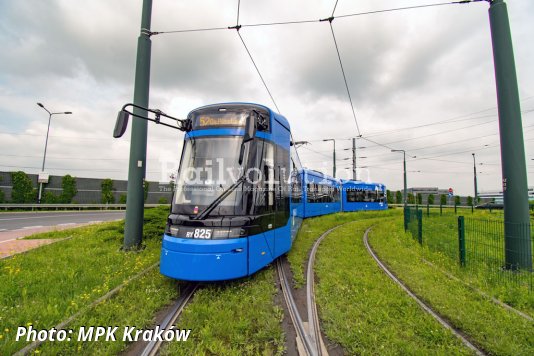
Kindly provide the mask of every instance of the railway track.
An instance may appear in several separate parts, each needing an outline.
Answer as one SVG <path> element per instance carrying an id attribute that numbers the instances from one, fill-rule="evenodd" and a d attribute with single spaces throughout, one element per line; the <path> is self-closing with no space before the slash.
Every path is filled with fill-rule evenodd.
<path id="1" fill-rule="evenodd" d="M 468 340 L 461 331 L 453 326 L 445 320 L 427 304 L 416 295 L 401 281 L 397 278 L 377 256 L 369 244 L 368 239 L 368 234 L 371 230 L 370 226 L 365 232 L 363 236 L 363 242 L 367 250 L 381 269 L 413 299 L 414 299 L 423 310 L 429 314 L 443 326 L 451 331 L 457 338 L 461 340 L 464 345 L 478 355 L 487 355 L 484 351 L 480 349 Z"/>
<path id="2" fill-rule="evenodd" d="M 187 284 L 180 296 L 162 322 L 160 328 L 166 331 L 174 327 L 175 322 L 182 312 L 189 301 L 196 291 L 199 286 L 199 283 L 191 283 Z M 140 355 L 145 356 L 150 356 L 157 355 L 160 348 L 163 343 L 162 341 L 155 341 L 153 340 L 146 344 Z"/>
<path id="3" fill-rule="evenodd" d="M 322 240 L 332 232 L 345 224 L 341 224 L 324 232 L 315 242 L 311 250 L 307 265 L 306 290 L 307 317 L 305 322 L 298 309 L 292 294 L 290 282 L 285 273 L 281 259 L 277 259 L 277 270 L 283 294 L 289 313 L 289 315 L 294 326 L 297 336 L 297 345 L 300 354 L 311 356 L 319 356 L 328 355 L 327 351 L 321 336 L 320 325 L 315 298 L 315 282 L 313 266 L 314 266 L 316 252 Z"/>

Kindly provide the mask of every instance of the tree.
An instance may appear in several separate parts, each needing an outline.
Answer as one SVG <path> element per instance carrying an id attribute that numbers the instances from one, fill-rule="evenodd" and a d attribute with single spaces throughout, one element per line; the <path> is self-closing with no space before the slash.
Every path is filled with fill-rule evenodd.
<path id="1" fill-rule="evenodd" d="M 396 194 L 396 204 L 402 204 L 403 195 L 402 195 L 401 191 L 397 191 Z"/>
<path id="2" fill-rule="evenodd" d="M 390 190 L 386 190 L 387 203 L 390 204 L 392 204 L 394 201 L 393 194 Z"/>
<path id="3" fill-rule="evenodd" d="M 468 196 L 467 199 L 467 204 L 468 206 L 472 206 L 473 204 L 473 198 L 470 196 Z"/>
<path id="4" fill-rule="evenodd" d="M 408 193 L 408 204 L 415 204 L 415 198 L 413 194 L 414 193 Z"/>
<path id="5" fill-rule="evenodd" d="M 442 194 L 440 196 L 440 205 L 445 205 L 447 204 L 447 200 L 446 195 Z"/>
<path id="6" fill-rule="evenodd" d="M 12 172 L 12 203 L 34 203 L 36 199 L 36 191 L 33 187 L 32 181 L 23 171 Z"/>
<path id="7" fill-rule="evenodd" d="M 456 195 L 458 196 L 455 196 L 455 200 L 453 201 L 455 201 L 455 205 L 461 205 L 461 201 L 460 196 Z"/>
<path id="8" fill-rule="evenodd" d="M 76 182 L 76 178 L 73 177 L 67 174 L 68 175 L 63 176 L 62 181 L 62 193 L 60 197 L 60 199 L 61 203 L 70 204 L 77 193 Z"/>
<path id="9" fill-rule="evenodd" d="M 427 197 L 427 202 L 429 205 L 433 205 L 434 203 L 435 198 L 433 194 L 429 194 Z"/>
<path id="10" fill-rule="evenodd" d="M 119 197 L 119 204 L 126 204 L 127 200 L 127 195 L 125 194 L 121 194 Z"/>
<path id="11" fill-rule="evenodd" d="M 422 205 L 422 194 L 418 193 L 417 195 L 416 193 L 417 204 Z"/>
<path id="12" fill-rule="evenodd" d="M 101 184 L 102 192 L 102 203 L 105 204 L 113 204 L 115 201 L 113 193 L 113 182 L 112 180 L 108 178 L 109 179 L 104 179 Z"/>
<path id="13" fill-rule="evenodd" d="M 1 189 L 0 191 L 0 203 L 4 203 L 5 197 L 4 193 Z"/>
<path id="14" fill-rule="evenodd" d="M 143 182 L 144 194 L 144 202 L 146 202 L 148 197 L 149 188 L 150 184 L 148 181 L 144 180 Z"/>

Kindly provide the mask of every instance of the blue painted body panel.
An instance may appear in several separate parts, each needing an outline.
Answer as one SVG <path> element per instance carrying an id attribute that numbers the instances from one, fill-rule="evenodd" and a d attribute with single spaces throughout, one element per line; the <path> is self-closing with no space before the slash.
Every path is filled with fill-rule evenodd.
<path id="1" fill-rule="evenodd" d="M 239 278 L 248 275 L 248 239 L 244 238 L 220 240 L 206 240 L 178 238 L 164 234 L 160 263 L 160 272 L 169 277 L 182 280 L 197 281 L 213 281 Z M 241 252 L 236 252 L 236 249 L 241 249 Z"/>
<path id="2" fill-rule="evenodd" d="M 332 186 L 341 190 L 340 181 L 334 178 L 324 175 L 322 175 L 318 172 L 307 170 L 303 170 L 303 202 L 305 200 L 303 217 L 306 218 L 328 214 L 339 212 L 341 211 L 341 200 L 334 202 L 314 202 L 312 203 L 308 202 L 308 196 L 309 192 L 306 188 L 308 183 L 314 183 Z"/>
<path id="3" fill-rule="evenodd" d="M 374 191 L 377 189 L 381 191 L 385 196 L 386 190 L 385 184 L 377 183 L 369 183 L 357 181 L 347 180 L 342 181 L 343 186 L 342 193 L 342 210 L 345 212 L 357 211 L 378 210 L 387 210 L 388 206 L 386 201 L 382 202 L 347 202 L 347 190 L 352 189 L 358 189 L 368 191 Z"/>

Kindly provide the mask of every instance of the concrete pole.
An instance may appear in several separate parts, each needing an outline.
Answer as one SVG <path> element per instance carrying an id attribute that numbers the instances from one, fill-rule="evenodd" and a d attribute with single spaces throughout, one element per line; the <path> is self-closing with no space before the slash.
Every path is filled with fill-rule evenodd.
<path id="1" fill-rule="evenodd" d="M 353 175 L 352 179 L 355 180 L 357 180 L 357 168 L 356 163 L 357 165 L 356 158 L 356 138 L 352 138 L 352 153 Z"/>
<path id="2" fill-rule="evenodd" d="M 136 249 L 141 245 L 143 230 L 144 206 L 144 196 L 143 183 L 146 173 L 147 124 L 147 121 L 139 118 L 133 117 L 131 135 L 129 169 L 128 177 L 127 198 L 125 232 L 123 246 L 124 250 Z M 151 20 L 152 0 L 143 0 L 141 30 L 138 40 L 134 95 L 134 104 L 144 107 L 148 107 L 149 99 L 150 70 L 151 50 L 150 30 Z M 147 116 L 147 111 L 134 108 L 134 114 L 143 116 Z"/>
<path id="3" fill-rule="evenodd" d="M 499 118 L 504 203 L 505 237 L 505 258 L 506 268 L 515 270 L 519 268 L 532 270 L 532 254 L 531 247 L 528 190 L 523 133 L 516 72 L 507 7 L 503 0 L 491 0 L 489 12 L 495 71 Z"/>

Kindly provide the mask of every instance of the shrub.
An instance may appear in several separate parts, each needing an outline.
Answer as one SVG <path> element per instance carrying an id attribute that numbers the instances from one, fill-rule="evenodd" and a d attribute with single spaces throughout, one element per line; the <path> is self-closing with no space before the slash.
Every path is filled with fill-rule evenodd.
<path id="1" fill-rule="evenodd" d="M 116 201 L 115 200 L 113 193 L 113 182 L 112 180 L 108 178 L 103 180 L 101 185 L 102 191 L 102 203 L 105 204 L 112 204 Z"/>
<path id="2" fill-rule="evenodd" d="M 61 203 L 65 203 L 68 204 L 72 203 L 72 200 L 77 193 L 76 182 L 76 178 L 73 177 L 67 174 L 62 179 L 62 188 L 63 190 L 61 195 L 60 198 Z"/>
<path id="3" fill-rule="evenodd" d="M 401 191 L 397 191 L 396 194 L 396 204 L 402 204 L 403 195 L 402 195 Z"/>
<path id="4" fill-rule="evenodd" d="M 12 172 L 12 203 L 34 203 L 36 200 L 36 191 L 33 187 L 32 181 L 23 171 Z"/>

